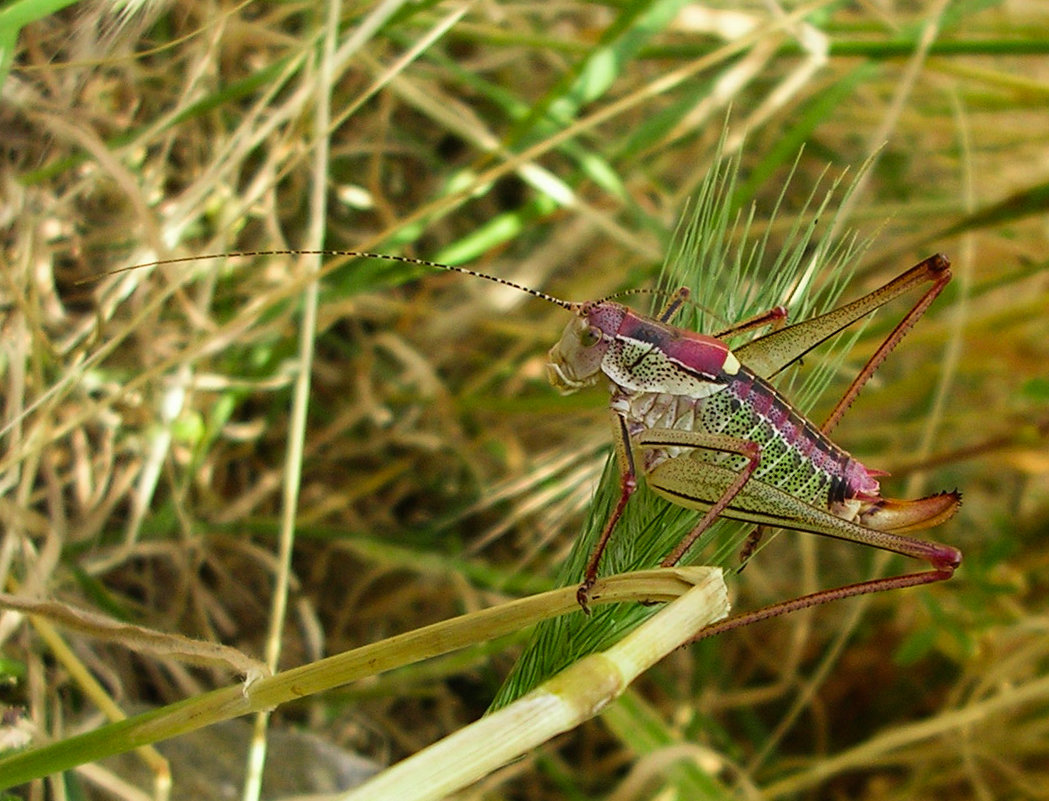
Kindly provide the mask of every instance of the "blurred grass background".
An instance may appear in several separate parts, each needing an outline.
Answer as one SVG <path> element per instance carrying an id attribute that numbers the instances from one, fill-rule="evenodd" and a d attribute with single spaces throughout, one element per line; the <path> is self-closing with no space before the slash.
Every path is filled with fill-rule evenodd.
<path id="1" fill-rule="evenodd" d="M 4 388 L 0 567 L 6 590 L 51 597 L 162 630 L 219 640 L 257 656 L 265 653 L 287 477 L 299 486 L 282 665 L 294 665 L 551 584 L 587 509 L 610 442 L 602 391 L 561 399 L 544 383 L 544 356 L 566 322 L 560 310 L 480 281 L 360 261 L 329 274 L 319 288 L 302 453 L 287 462 L 299 334 L 309 328 L 308 261 L 289 257 L 196 262 L 79 283 L 106 271 L 171 255 L 310 246 L 377 250 L 461 263 L 575 300 L 653 283 L 679 217 L 708 171 L 728 114 L 727 150 L 742 161 L 737 203 L 756 203 L 760 235 L 798 152 L 805 148 L 769 239 L 774 250 L 829 163 L 833 177 L 877 154 L 846 223 L 874 241 L 845 297 L 856 297 L 937 249 L 951 255 L 957 279 L 851 408 L 835 438 L 866 463 L 893 472 L 885 491 L 901 498 L 958 486 L 966 495 L 959 517 L 929 535 L 962 548 L 967 560 L 951 583 L 780 619 L 673 655 L 600 718 L 480 784 L 468 798 L 648 798 L 683 781 L 669 766 L 687 764 L 713 778 L 708 794 L 771 798 L 1046 798 L 1049 781 L 1046 580 L 1049 504 L 1049 275 L 1046 250 L 1049 197 L 1049 8 L 1036 2 L 870 4 L 504 3 L 154 3 L 123 18 L 107 5 L 22 2 L 0 10 L 2 66 L 0 223 L 4 231 L 2 374 Z M 394 761 L 482 714 L 510 669 L 515 651 L 500 644 L 278 709 L 275 727 L 302 727 L 381 762 Z M 741 609 L 864 578 L 873 558 L 867 549 L 792 535 L 777 537 L 734 583 Z M 94 714 L 81 688 L 21 617 L 0 617 L 7 703 L 59 737 L 67 719 Z M 166 704 L 229 679 L 70 635 L 77 656 L 122 700 Z M 886 329 L 888 314 L 867 330 L 848 363 L 855 370 Z"/>

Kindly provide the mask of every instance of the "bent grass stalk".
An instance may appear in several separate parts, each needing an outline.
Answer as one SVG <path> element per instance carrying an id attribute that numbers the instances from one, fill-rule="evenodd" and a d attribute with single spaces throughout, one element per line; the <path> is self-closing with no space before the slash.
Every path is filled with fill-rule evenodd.
<path id="1" fill-rule="evenodd" d="M 578 613 L 574 588 L 564 588 L 520 599 L 422 628 L 249 683 L 234 685 L 127 719 L 52 744 L 0 758 L 0 790 L 249 713 L 262 711 L 332 688 L 520 631 L 525 627 L 554 616 Z M 668 601 L 688 596 L 687 604 L 671 604 L 662 611 L 670 614 L 653 622 L 648 632 L 618 649 L 612 661 L 620 666 L 623 683 L 613 682 L 619 689 L 664 655 L 688 640 L 706 625 L 727 615 L 728 603 L 720 570 L 711 568 L 675 568 L 610 577 L 595 585 L 595 604 L 647 601 Z M 522 729 L 520 733 L 505 729 L 499 736 L 510 745 L 518 742 L 518 754 L 534 745 L 535 732 Z M 569 706 L 581 706 L 572 699 L 579 685 L 577 678 L 559 684 Z M 444 769 L 455 776 L 455 768 L 444 759 Z M 472 733 L 466 742 L 485 735 Z"/>
<path id="2" fill-rule="evenodd" d="M 584 657 L 518 700 L 402 761 L 343 797 L 345 801 L 377 801 L 396 798 L 402 801 L 436 801 L 460 789 L 554 737 L 597 715 L 602 709 L 626 690 L 630 683 L 659 660 L 688 641 L 688 632 L 697 632 L 728 613 L 728 601 L 720 568 L 694 567 L 679 575 L 695 583 L 693 588 L 651 617 L 647 623 L 604 651 Z"/>

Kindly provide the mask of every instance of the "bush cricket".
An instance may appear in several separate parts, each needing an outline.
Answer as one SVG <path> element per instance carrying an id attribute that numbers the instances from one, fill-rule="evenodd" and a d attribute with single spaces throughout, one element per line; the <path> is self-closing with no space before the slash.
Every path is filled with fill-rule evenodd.
<path id="1" fill-rule="evenodd" d="M 953 515 L 960 503 L 960 493 L 946 492 L 915 500 L 882 498 L 877 477 L 885 474 L 866 467 L 830 439 L 828 435 L 877 368 L 951 280 L 950 261 L 941 254 L 931 256 L 867 295 L 816 317 L 788 325 L 782 306 L 710 336 L 676 327 L 669 322 L 690 293 L 682 287 L 657 317 L 646 317 L 609 298 L 575 303 L 482 272 L 409 257 L 350 251 L 293 251 L 229 253 L 171 259 L 119 270 L 206 259 L 271 255 L 319 255 L 393 261 L 464 274 L 505 285 L 559 306 L 573 314 L 559 342 L 549 351 L 549 381 L 566 395 L 593 384 L 604 376 L 611 386 L 610 415 L 620 475 L 620 496 L 592 551 L 576 596 L 585 613 L 606 545 L 642 475 L 655 492 L 671 502 L 704 512 L 699 522 L 660 563 L 666 568 L 676 564 L 720 515 L 758 525 L 740 555 L 745 559 L 754 551 L 764 526 L 786 528 L 848 540 L 926 561 L 932 569 L 829 589 L 737 617 L 715 626 L 718 631 L 835 599 L 950 579 L 961 560 L 961 552 L 950 546 L 907 536 L 910 532 L 939 525 Z M 768 381 L 824 341 L 901 295 L 923 286 L 928 287 L 865 364 L 821 426 L 811 423 Z M 732 351 L 725 341 L 730 335 L 764 327 L 773 329 Z"/>

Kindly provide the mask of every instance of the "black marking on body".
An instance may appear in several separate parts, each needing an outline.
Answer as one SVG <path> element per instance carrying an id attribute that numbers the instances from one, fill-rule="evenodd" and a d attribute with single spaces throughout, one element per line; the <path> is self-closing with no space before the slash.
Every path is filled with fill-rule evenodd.
<path id="1" fill-rule="evenodd" d="M 710 426 L 725 435 L 756 441 L 762 449 L 762 460 L 753 478 L 783 491 L 807 503 L 830 507 L 854 495 L 844 472 L 852 459 L 850 455 L 831 441 L 813 424 L 794 410 L 774 388 L 748 371 L 742 371 L 739 380 L 731 382 L 723 400 L 714 395 L 709 400 L 712 405 L 703 419 L 716 421 L 723 415 L 728 418 L 727 424 Z M 733 469 L 742 469 L 745 461 L 735 457 Z"/>

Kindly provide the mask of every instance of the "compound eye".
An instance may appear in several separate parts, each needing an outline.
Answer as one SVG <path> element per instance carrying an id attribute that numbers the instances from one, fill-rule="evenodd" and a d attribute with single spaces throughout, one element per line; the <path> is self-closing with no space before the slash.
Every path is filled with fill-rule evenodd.
<path id="1" fill-rule="evenodd" d="M 589 326 L 581 331 L 579 337 L 581 345 L 588 348 L 593 346 L 601 341 L 601 334 L 600 330 L 592 326 Z"/>

